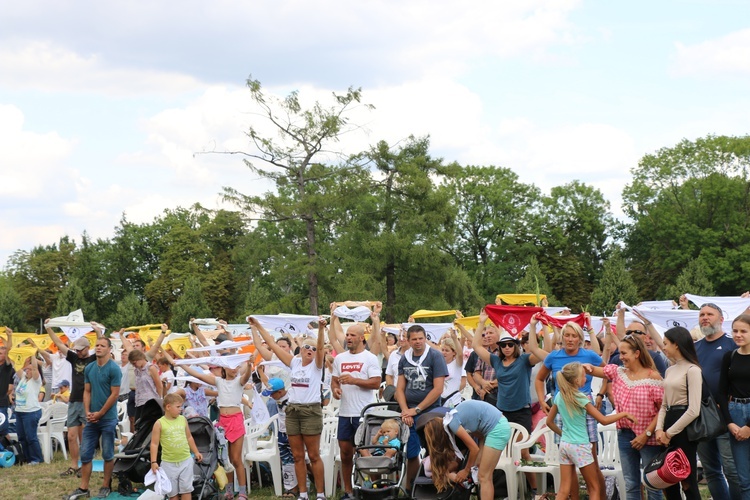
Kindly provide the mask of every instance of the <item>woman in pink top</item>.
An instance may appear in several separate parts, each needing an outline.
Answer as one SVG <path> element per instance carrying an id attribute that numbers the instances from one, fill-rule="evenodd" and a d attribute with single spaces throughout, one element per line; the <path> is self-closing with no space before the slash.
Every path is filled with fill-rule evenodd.
<path id="1" fill-rule="evenodd" d="M 605 377 L 612 382 L 612 390 L 616 412 L 628 412 L 636 417 L 636 422 L 625 419 L 617 420 L 618 444 L 627 493 L 626 500 L 641 500 L 641 466 L 647 465 L 661 450 L 655 435 L 655 431 L 664 393 L 663 382 L 645 345 L 639 334 L 629 334 L 619 344 L 620 358 L 622 365 L 609 364 L 603 367 L 595 367 L 589 363 L 584 365 L 587 372 L 598 377 Z M 661 492 L 648 491 L 648 500 L 656 500 L 662 498 Z M 612 341 L 612 332 L 607 324 L 605 343 Z"/>

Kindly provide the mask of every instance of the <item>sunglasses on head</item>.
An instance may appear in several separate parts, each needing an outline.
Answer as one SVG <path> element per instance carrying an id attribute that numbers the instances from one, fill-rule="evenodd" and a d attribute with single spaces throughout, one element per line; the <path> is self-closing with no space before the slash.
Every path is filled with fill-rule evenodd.
<path id="1" fill-rule="evenodd" d="M 638 330 L 628 330 L 624 333 L 628 336 L 631 335 L 644 335 L 645 333 L 645 332 Z"/>
<path id="2" fill-rule="evenodd" d="M 302 347 L 308 350 L 315 352 L 317 351 L 317 348 L 318 347 L 306 344 L 305 345 L 304 343 Z"/>

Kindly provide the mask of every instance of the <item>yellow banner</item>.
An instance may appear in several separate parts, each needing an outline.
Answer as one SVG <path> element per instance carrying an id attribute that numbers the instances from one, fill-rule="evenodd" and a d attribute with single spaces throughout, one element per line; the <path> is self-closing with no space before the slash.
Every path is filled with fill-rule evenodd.
<path id="1" fill-rule="evenodd" d="M 455 321 L 463 326 L 468 329 L 476 329 L 478 325 L 479 320 L 479 316 L 477 314 L 476 316 L 472 316 L 460 318 L 456 319 Z M 494 326 L 494 323 L 490 320 L 486 323 Z"/>
<path id="2" fill-rule="evenodd" d="M 27 346 L 21 347 L 15 347 L 8 352 L 8 356 L 13 364 L 16 371 L 22 369 L 25 361 L 27 359 L 31 356 L 35 355 L 36 351 L 35 347 Z"/>
<path id="3" fill-rule="evenodd" d="M 47 349 L 53 343 L 50 337 L 46 334 L 24 333 L 12 333 L 13 347 L 22 346 L 27 339 L 33 340 L 40 349 Z M 7 346 L 7 336 L 4 332 L 0 334 L 0 339 L 2 339 L 2 344 Z"/>
<path id="4" fill-rule="evenodd" d="M 180 358 L 184 358 L 187 350 L 193 347 L 190 341 L 189 337 L 182 337 L 171 340 L 167 343 L 167 347 L 172 349 Z"/>
<path id="5" fill-rule="evenodd" d="M 537 302 L 537 294 L 497 294 L 496 299 L 501 299 L 503 303 L 509 305 L 519 305 L 532 304 L 539 305 Z M 540 293 L 539 300 L 546 300 L 546 295 Z"/>
<path id="6" fill-rule="evenodd" d="M 418 310 L 411 314 L 410 317 L 415 319 L 420 318 L 436 317 L 447 316 L 451 316 L 451 315 L 455 316 L 457 310 L 446 310 L 442 311 L 426 310 Z"/>

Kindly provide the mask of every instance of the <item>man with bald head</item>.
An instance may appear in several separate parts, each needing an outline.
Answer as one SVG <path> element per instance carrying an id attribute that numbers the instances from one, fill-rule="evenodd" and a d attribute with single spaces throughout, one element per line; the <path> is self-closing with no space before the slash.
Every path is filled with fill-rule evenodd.
<path id="1" fill-rule="evenodd" d="M 361 412 L 366 405 L 375 402 L 375 392 L 379 387 L 381 379 L 380 365 L 376 356 L 365 349 L 364 325 L 356 324 L 349 327 L 345 334 L 345 351 L 338 354 L 334 360 L 331 384 L 333 397 L 341 400 L 338 423 L 338 438 L 340 450 L 345 492 L 341 499 L 346 500 L 352 498 L 352 488 L 351 479 L 352 475 L 355 433 L 359 425 Z M 380 324 L 379 319 L 380 307 L 376 306 L 371 315 L 373 326 L 373 335 L 379 335 Z"/>

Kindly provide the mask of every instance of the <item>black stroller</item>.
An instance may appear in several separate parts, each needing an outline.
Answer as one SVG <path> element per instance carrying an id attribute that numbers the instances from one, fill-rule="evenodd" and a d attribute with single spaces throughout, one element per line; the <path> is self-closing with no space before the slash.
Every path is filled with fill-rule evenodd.
<path id="1" fill-rule="evenodd" d="M 137 420 L 135 427 L 135 432 L 131 438 L 120 453 L 115 454 L 115 461 L 112 474 L 119 479 L 118 491 L 122 494 L 128 494 L 133 492 L 132 483 L 143 483 L 144 477 L 150 469 L 150 444 L 153 425 L 161 416 L 153 412 L 149 412 Z"/>

